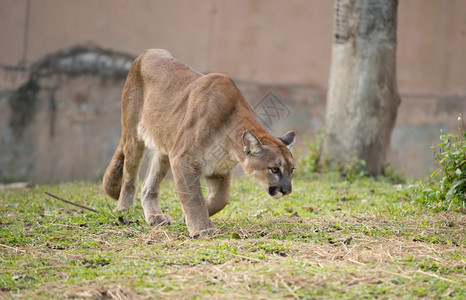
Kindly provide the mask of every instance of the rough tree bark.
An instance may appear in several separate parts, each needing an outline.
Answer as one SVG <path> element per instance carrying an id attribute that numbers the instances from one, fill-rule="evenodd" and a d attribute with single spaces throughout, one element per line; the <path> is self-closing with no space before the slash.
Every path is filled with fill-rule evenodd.
<path id="1" fill-rule="evenodd" d="M 396 44 L 397 0 L 335 0 L 334 38 L 327 103 L 326 120 L 326 134 L 323 141 L 321 157 L 321 162 L 327 160 L 330 164 L 343 166 L 354 158 L 365 160 L 365 167 L 371 176 L 379 176 L 382 172 L 390 142 L 391 133 L 395 123 L 397 111 L 400 102 L 396 82 Z"/>

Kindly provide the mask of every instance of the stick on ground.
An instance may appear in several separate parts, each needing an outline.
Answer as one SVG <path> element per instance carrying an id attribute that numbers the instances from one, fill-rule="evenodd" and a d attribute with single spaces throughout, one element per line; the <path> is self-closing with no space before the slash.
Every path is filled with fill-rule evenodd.
<path id="1" fill-rule="evenodd" d="M 44 193 L 56 199 L 60 200 L 64 202 L 81 208 L 86 209 L 93 212 L 97 213 L 101 213 L 100 212 L 93 209 L 80 204 L 75 203 L 68 200 L 66 200 L 50 193 L 48 192 L 46 192 Z"/>

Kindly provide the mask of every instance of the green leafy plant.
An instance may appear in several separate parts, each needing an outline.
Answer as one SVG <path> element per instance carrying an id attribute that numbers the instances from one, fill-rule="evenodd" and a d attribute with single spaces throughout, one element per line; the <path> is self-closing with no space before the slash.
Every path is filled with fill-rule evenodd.
<path id="1" fill-rule="evenodd" d="M 296 174 L 298 178 L 307 178 L 311 177 L 317 173 L 333 173 L 349 181 L 353 181 L 370 176 L 366 168 L 366 162 L 353 156 L 347 163 L 342 166 L 336 164 L 332 165 L 326 154 L 321 153 L 321 147 L 324 135 L 324 133 L 319 131 L 311 140 L 305 137 L 304 138 L 306 145 L 307 151 L 305 155 L 298 154 L 297 170 Z M 384 177 L 393 183 L 406 183 L 406 177 L 393 168 L 388 163 L 384 167 Z M 322 155 L 324 156 L 322 160 Z"/>
<path id="2" fill-rule="evenodd" d="M 437 147 L 432 146 L 435 160 L 439 163 L 440 167 L 429 176 L 433 179 L 439 178 L 438 183 L 435 182 L 429 186 L 425 187 L 421 192 L 420 201 L 437 210 L 447 210 L 451 208 L 460 209 L 465 209 L 466 187 L 466 130 L 462 114 L 457 118 L 460 125 L 458 134 L 444 134 L 441 131 L 440 142 Z"/>
<path id="3" fill-rule="evenodd" d="M 320 155 L 320 150 L 322 142 L 323 134 L 318 132 L 315 136 L 313 140 L 310 140 L 305 137 L 304 140 L 306 144 L 307 148 L 307 155 L 298 155 L 299 159 L 297 165 L 297 176 L 302 178 L 303 177 L 305 178 L 310 176 L 314 173 L 320 171 L 319 161 Z"/>

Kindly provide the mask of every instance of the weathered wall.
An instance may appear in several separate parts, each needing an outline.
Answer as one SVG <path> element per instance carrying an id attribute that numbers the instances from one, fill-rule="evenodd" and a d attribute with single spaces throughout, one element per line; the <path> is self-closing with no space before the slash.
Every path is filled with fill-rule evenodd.
<path id="1" fill-rule="evenodd" d="M 76 179 L 97 179 L 102 175 L 105 162 L 110 160 L 113 152 L 119 140 L 121 128 L 120 121 L 120 102 L 121 88 L 134 56 L 93 47 L 76 47 L 49 55 L 33 64 L 28 71 L 16 71 L 14 75 L 19 75 L 23 83 L 17 90 L 8 90 L 0 95 L 0 110 L 5 117 L 1 119 L 2 134 L 0 140 L 0 148 L 2 152 L 0 159 L 0 177 L 3 181 L 16 180 L 32 180 L 36 182 L 51 182 Z M 13 80 L 13 72 L 9 72 L 9 80 Z"/>
<path id="2" fill-rule="evenodd" d="M 24 104 L 34 106 L 31 115 L 24 114 L 12 122 L 12 103 L 16 90 L 30 78 L 32 65 L 46 56 L 79 45 L 93 45 L 134 56 L 147 48 L 165 48 L 200 72 L 225 72 L 237 80 L 246 97 L 254 104 L 272 89 L 292 112 L 274 123 L 273 130 L 278 134 L 291 127 L 297 128 L 299 135 L 312 135 L 323 125 L 333 29 L 333 1 L 281 0 L 200 0 L 196 1 L 112 0 L 0 0 L 0 174 L 0 179 L 30 179 L 42 182 L 73 179 L 95 178 L 102 173 L 119 138 L 119 104 L 123 81 L 119 76 L 114 77 L 99 73 L 65 74 L 56 78 L 38 78 L 40 88 L 36 97 L 27 98 Z M 432 154 L 429 148 L 441 129 L 455 131 L 457 113 L 466 112 L 466 2 L 459 0 L 412 0 L 399 2 L 398 24 L 397 77 L 402 99 L 388 160 L 412 175 L 425 175 L 432 167 Z M 26 124 L 21 140 L 11 124 Z"/>

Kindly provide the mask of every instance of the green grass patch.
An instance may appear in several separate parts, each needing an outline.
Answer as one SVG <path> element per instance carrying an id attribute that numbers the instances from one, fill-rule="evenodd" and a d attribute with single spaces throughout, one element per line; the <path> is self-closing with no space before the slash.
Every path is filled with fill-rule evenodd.
<path id="1" fill-rule="evenodd" d="M 99 184 L 83 182 L 43 186 L 28 189 L 0 191 L 0 298 L 132 298 L 269 298 L 439 298 L 448 297 L 460 299 L 466 297 L 465 232 L 466 216 L 462 211 L 434 212 L 415 203 L 416 195 L 412 188 L 392 184 L 390 180 L 361 178 L 354 180 L 341 180 L 338 174 L 315 175 L 310 173 L 294 181 L 292 195 L 279 200 L 271 199 L 249 178 L 233 179 L 230 204 L 212 219 L 221 232 L 214 237 L 190 240 L 172 180 L 165 180 L 161 189 L 160 201 L 163 210 L 174 217 L 175 223 L 171 226 L 154 228 L 145 224 L 141 207 L 137 202 L 133 211 L 121 216 L 113 212 L 116 203 L 101 192 Z M 94 209 L 96 213 L 64 203 L 46 195 L 45 191 Z"/>

